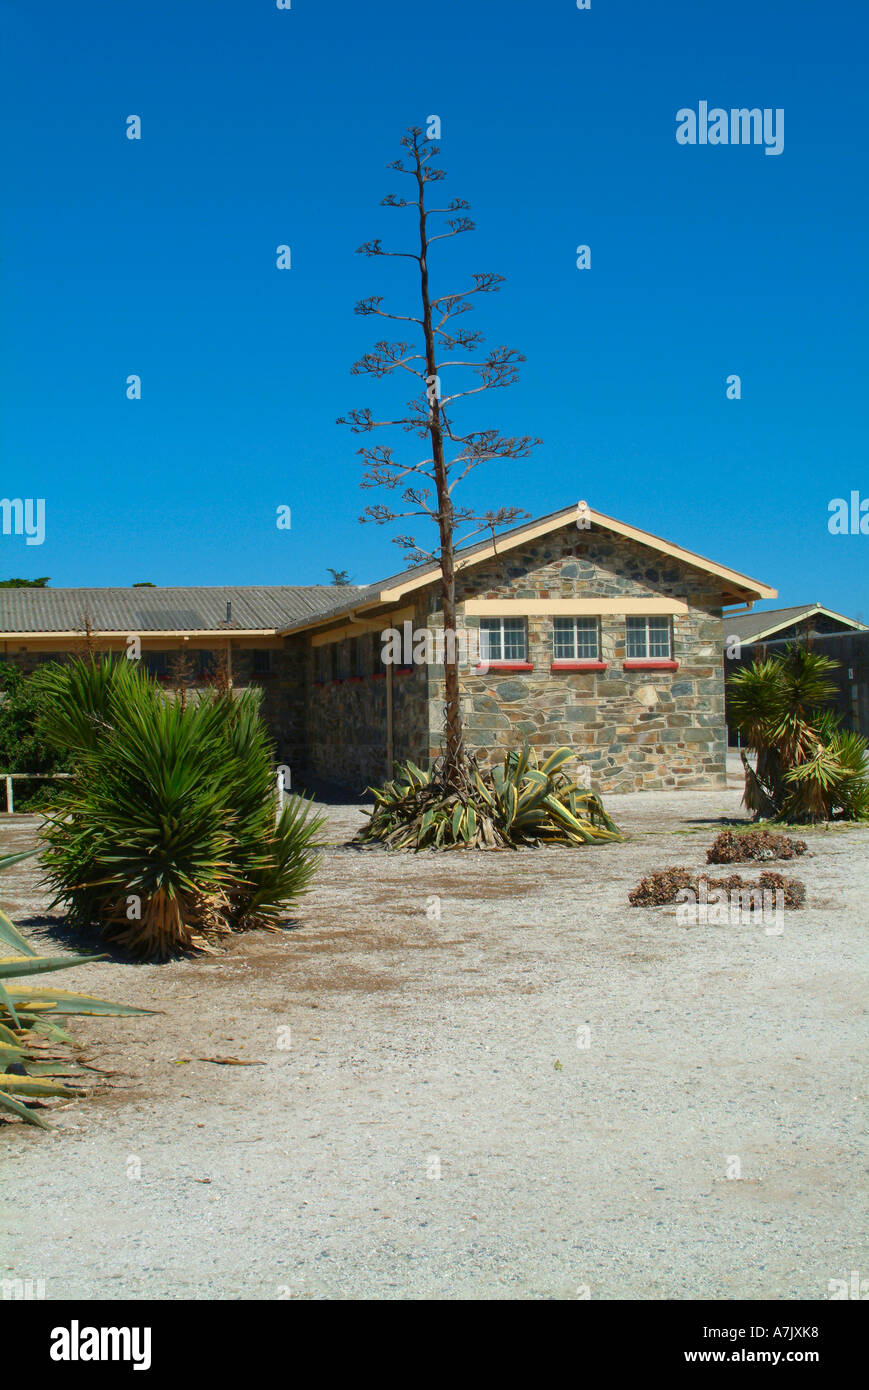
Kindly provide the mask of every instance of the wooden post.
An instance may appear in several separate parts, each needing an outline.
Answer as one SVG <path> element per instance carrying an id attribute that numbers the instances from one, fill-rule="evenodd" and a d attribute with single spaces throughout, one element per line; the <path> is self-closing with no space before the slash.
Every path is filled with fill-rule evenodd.
<path id="1" fill-rule="evenodd" d="M 5 779 L 6 785 L 6 808 L 8 814 L 12 814 L 14 810 L 14 801 L 12 781 L 12 777 L 7 775 Z"/>
<path id="2" fill-rule="evenodd" d="M 393 774 L 394 748 L 393 725 L 393 664 L 390 660 L 386 666 L 386 779 L 389 780 Z"/>

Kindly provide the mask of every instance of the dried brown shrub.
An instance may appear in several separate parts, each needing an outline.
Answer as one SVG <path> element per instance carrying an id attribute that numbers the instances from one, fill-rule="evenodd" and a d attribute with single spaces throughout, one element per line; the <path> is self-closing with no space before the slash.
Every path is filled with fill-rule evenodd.
<path id="1" fill-rule="evenodd" d="M 690 869 L 671 866 L 663 870 L 654 872 L 648 876 L 643 878 L 637 887 L 629 893 L 629 902 L 635 906 L 655 906 L 674 902 L 680 889 L 692 887 L 696 878 Z"/>
<path id="2" fill-rule="evenodd" d="M 784 908 L 802 908 L 805 904 L 806 894 L 805 885 L 801 880 L 785 878 L 782 874 L 772 871 L 765 871 L 759 875 L 759 886 L 763 889 L 775 890 L 780 888 L 784 890 Z"/>
<path id="3" fill-rule="evenodd" d="M 805 886 L 801 880 L 785 878 L 782 874 L 772 871 L 763 871 L 756 880 L 747 879 L 738 874 L 717 879 L 695 874 L 687 868 L 671 866 L 661 871 L 655 871 L 642 879 L 639 885 L 628 894 L 632 906 L 655 906 L 674 903 L 680 890 L 688 887 L 699 897 L 701 880 L 705 880 L 707 893 L 723 889 L 729 894 L 736 892 L 742 893 L 751 890 L 784 891 L 784 908 L 792 909 L 803 908 L 806 896 Z"/>
<path id="4" fill-rule="evenodd" d="M 806 843 L 800 840 L 795 841 L 784 835 L 763 830 L 758 830 L 741 833 L 727 830 L 720 833 L 707 853 L 707 864 L 722 864 L 779 859 L 788 860 L 806 852 Z"/>

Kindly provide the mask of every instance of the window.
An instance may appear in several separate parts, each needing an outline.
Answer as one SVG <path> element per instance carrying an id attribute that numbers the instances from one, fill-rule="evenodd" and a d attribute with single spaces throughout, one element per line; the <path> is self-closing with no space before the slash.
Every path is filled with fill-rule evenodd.
<path id="1" fill-rule="evenodd" d="M 482 618 L 480 625 L 480 655 L 483 662 L 517 662 L 525 663 L 527 659 L 525 618 Z"/>
<path id="2" fill-rule="evenodd" d="M 167 677 L 168 666 L 167 653 L 163 652 L 150 652 L 142 653 L 142 665 L 149 674 L 159 679 Z"/>
<path id="3" fill-rule="evenodd" d="M 352 640 L 351 644 L 352 652 L 352 674 L 357 677 L 363 677 L 369 674 L 370 648 L 370 637 L 367 633 Z"/>
<path id="4" fill-rule="evenodd" d="M 554 619 L 553 628 L 553 660 L 558 661 L 599 661 L 600 648 L 598 618 L 567 617 Z"/>
<path id="5" fill-rule="evenodd" d="M 252 668 L 252 673 L 256 676 L 262 676 L 269 675 L 272 670 L 272 651 L 269 649 L 256 649 L 253 651 Z"/>
<path id="6" fill-rule="evenodd" d="M 628 617 L 626 621 L 626 660 L 669 660 L 671 656 L 670 620 L 666 617 Z"/>

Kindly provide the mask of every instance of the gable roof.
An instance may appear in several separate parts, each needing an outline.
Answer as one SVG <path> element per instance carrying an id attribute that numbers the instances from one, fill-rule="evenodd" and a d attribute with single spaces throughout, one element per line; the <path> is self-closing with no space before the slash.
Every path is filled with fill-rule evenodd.
<path id="1" fill-rule="evenodd" d="M 316 627 L 354 611 L 392 604 L 435 581 L 440 570 L 437 562 L 413 567 L 369 586 L 241 586 L 138 588 L 34 588 L 0 589 L 0 636 L 82 634 L 88 621 L 94 636 L 135 633 L 152 636 L 197 635 L 230 631 L 240 636 L 275 636 Z M 751 602 L 778 597 L 775 589 L 666 540 L 598 512 L 582 503 L 582 513 L 591 525 L 621 535 L 685 565 L 708 574 L 720 592 L 723 604 Z M 524 523 L 490 539 L 482 540 L 456 551 L 456 572 L 481 564 L 491 558 L 576 522 L 579 508 L 575 505 Z M 231 619 L 226 621 L 227 603 L 231 604 Z"/>
<path id="2" fill-rule="evenodd" d="M 456 551 L 456 571 L 484 562 L 497 554 L 530 542 L 576 521 L 579 507 L 590 524 L 624 536 L 693 568 L 706 572 L 720 583 L 723 603 L 749 602 L 778 597 L 776 589 L 640 529 L 609 517 L 581 503 L 521 524 L 497 536 L 494 543 L 489 538 Z M 430 563 L 406 570 L 357 592 L 351 600 L 339 603 L 321 618 L 338 617 L 352 610 L 397 602 L 410 593 L 435 581 L 439 572 L 438 563 Z M 296 630 L 309 623 L 295 623 L 285 631 Z"/>
<path id="3" fill-rule="evenodd" d="M 759 642 L 798 622 L 806 621 L 817 615 L 821 615 L 841 623 L 850 629 L 861 631 L 867 630 L 864 624 L 829 610 L 819 603 L 815 603 L 728 617 L 729 630 L 740 639 L 743 645 Z"/>
<path id="4" fill-rule="evenodd" d="M 335 605 L 335 585 L 317 586 L 252 586 L 112 588 L 20 588 L 0 589 L 0 634 L 58 633 L 82 633 L 88 621 L 94 633 L 199 634 L 225 631 L 272 635 L 286 625 L 308 620 Z M 227 622 L 227 605 L 231 615 Z"/>

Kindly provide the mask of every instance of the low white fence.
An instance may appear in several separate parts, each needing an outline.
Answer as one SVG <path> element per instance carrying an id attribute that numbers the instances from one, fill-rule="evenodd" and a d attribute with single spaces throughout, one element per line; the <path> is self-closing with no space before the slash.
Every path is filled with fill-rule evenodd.
<path id="1" fill-rule="evenodd" d="M 6 803 L 5 814 L 14 814 L 14 800 L 13 783 L 14 779 L 27 780 L 49 780 L 69 778 L 73 774 L 65 773 L 39 774 L 33 773 L 18 773 L 6 774 L 0 773 L 0 777 L 5 781 Z"/>

